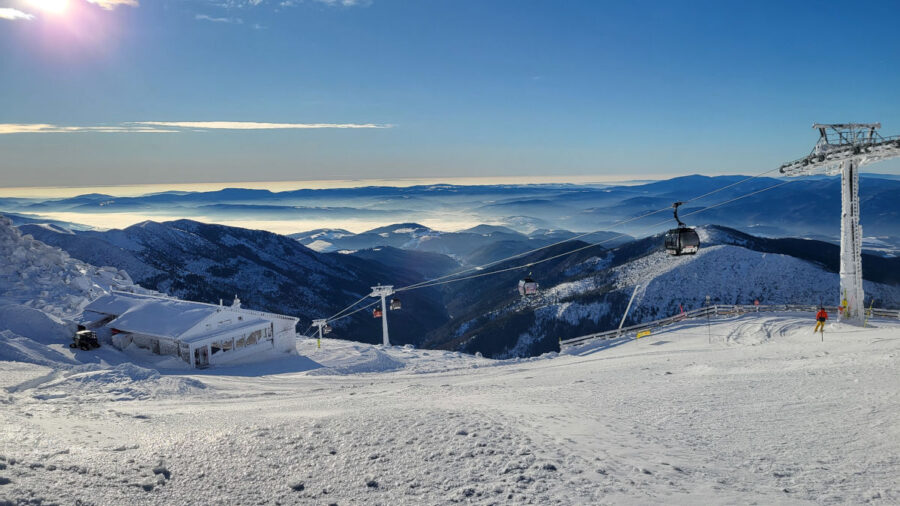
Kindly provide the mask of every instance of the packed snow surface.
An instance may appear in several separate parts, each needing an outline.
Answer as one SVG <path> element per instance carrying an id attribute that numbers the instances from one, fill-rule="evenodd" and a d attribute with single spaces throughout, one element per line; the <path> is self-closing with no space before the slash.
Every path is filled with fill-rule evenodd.
<path id="1" fill-rule="evenodd" d="M 45 364 L 0 361 L 0 503 L 126 504 L 628 504 L 900 503 L 900 322 L 873 321 L 868 329 L 830 322 L 823 337 L 812 333 L 812 316 L 805 314 L 751 314 L 729 319 L 681 322 L 640 340 L 608 341 L 534 359 L 496 361 L 449 352 L 379 347 L 333 340 L 297 342 L 299 355 L 282 355 L 269 362 L 189 371 L 120 364 L 107 367 L 67 365 L 47 359 Z M 54 351 L 80 361 L 115 360 L 115 350 L 76 351 L 60 348 Z"/>

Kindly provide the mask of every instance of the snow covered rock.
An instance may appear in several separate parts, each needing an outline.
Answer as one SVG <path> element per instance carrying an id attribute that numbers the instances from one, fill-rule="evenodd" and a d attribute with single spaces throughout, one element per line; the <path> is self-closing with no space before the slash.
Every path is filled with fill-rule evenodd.
<path id="1" fill-rule="evenodd" d="M 47 245 L 19 232 L 8 218 L 0 215 L 0 258 L 5 259 L 0 265 L 0 302 L 13 303 L 37 309 L 59 318 L 70 318 L 76 316 L 90 301 L 111 290 L 147 292 L 134 284 L 126 272 L 110 267 L 98 268 L 72 258 L 64 251 Z M 8 316 L 0 319 L 0 328 L 7 328 Z"/>

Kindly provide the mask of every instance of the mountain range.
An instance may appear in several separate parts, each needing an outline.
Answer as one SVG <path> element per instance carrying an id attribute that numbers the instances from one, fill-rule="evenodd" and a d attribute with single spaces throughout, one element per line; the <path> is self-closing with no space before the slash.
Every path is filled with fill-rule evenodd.
<path id="1" fill-rule="evenodd" d="M 447 257 L 412 251 L 404 251 L 402 265 L 378 262 L 383 253 L 374 250 L 360 256 L 316 252 L 287 237 L 263 231 L 205 224 L 189 220 L 177 220 L 163 223 L 147 221 L 121 230 L 97 231 L 69 231 L 46 225 L 21 225 L 20 230 L 47 244 L 61 248 L 74 257 L 91 264 L 118 266 L 130 273 L 135 282 L 142 286 L 188 300 L 215 303 L 221 300 L 230 301 L 237 295 L 246 307 L 299 317 L 306 326 L 315 318 L 328 317 L 371 291 L 370 287 L 383 283 L 411 284 L 422 280 L 427 275 L 441 275 L 458 264 Z M 436 291 L 428 288 L 420 296 L 406 304 L 406 310 L 392 313 L 391 320 L 397 322 L 393 336 L 397 343 L 420 344 L 422 336 L 436 323 L 448 319 Z M 372 320 L 371 313 L 361 312 L 335 323 L 336 329 L 353 327 L 356 340 L 376 342 L 381 340 L 380 322 Z"/>
<path id="2" fill-rule="evenodd" d="M 29 224 L 19 226 L 20 231 L 68 252 L 72 257 L 96 265 L 110 265 L 126 271 L 142 286 L 187 299 L 213 302 L 238 295 L 247 307 L 301 317 L 301 331 L 312 319 L 333 315 L 367 295 L 373 285 L 390 284 L 400 288 L 464 270 L 468 272 L 451 282 L 400 292 L 404 309 L 389 312 L 392 343 L 472 352 L 494 357 L 531 356 L 556 349 L 558 340 L 616 327 L 635 288 L 640 286 L 627 325 L 699 307 L 709 295 L 713 303 L 836 303 L 839 247 L 819 240 L 761 238 L 722 226 L 698 227 L 703 247 L 697 255 L 673 258 L 663 253 L 661 235 L 629 241 L 611 249 L 574 239 L 480 269 L 465 262 L 459 249 L 452 255 L 418 249 L 433 230 L 408 222 L 357 234 L 340 231 L 318 231 L 300 236 L 300 240 L 262 231 L 179 220 L 163 223 L 145 222 L 119 231 L 72 231 L 57 226 Z M 900 306 L 900 258 L 865 254 L 863 258 L 867 294 L 881 307 Z M 336 337 L 369 342 L 381 341 L 380 321 L 371 317 L 371 307 L 334 322 Z M 356 239 L 358 235 L 369 241 L 378 236 L 391 244 L 338 252 L 317 252 L 299 241 Z M 466 245 L 464 233 L 493 239 L 480 248 L 505 248 L 509 238 L 522 236 L 496 227 L 480 227 L 461 233 L 464 240 L 445 242 L 448 246 Z M 538 296 L 523 298 L 516 291 L 517 281 L 529 274 L 541 284 Z M 364 308 L 373 298 L 353 307 Z"/>
<path id="3" fill-rule="evenodd" d="M 579 234 L 565 230 L 537 229 L 527 234 L 502 226 L 481 225 L 456 232 L 443 232 L 415 223 L 402 223 L 377 228 L 357 234 L 341 229 L 320 229 L 288 235 L 303 244 L 318 251 L 353 251 L 386 246 L 407 250 L 437 253 L 449 256 L 465 264 L 483 264 L 573 238 Z M 599 231 L 591 234 L 585 239 L 597 243 L 603 243 L 605 247 L 612 247 L 626 243 L 633 238 L 623 234 Z"/>
<path id="4" fill-rule="evenodd" d="M 675 223 L 670 212 L 660 212 L 645 218 L 641 216 L 668 208 L 674 201 L 686 201 L 680 212 L 689 225 L 722 225 L 760 236 L 814 238 L 835 242 L 840 230 L 840 177 L 811 177 L 788 180 L 763 177 L 694 175 L 633 185 L 579 185 L 565 184 L 519 185 L 424 185 L 405 188 L 377 186 L 276 192 L 236 188 L 205 192 L 168 192 L 129 197 L 101 194 L 89 194 L 63 199 L 0 198 L 0 212 L 17 215 L 18 224 L 26 220 L 48 221 L 47 215 L 59 221 L 78 221 L 78 217 L 102 223 L 102 216 L 122 214 L 145 216 L 160 222 L 174 217 L 226 224 L 261 223 L 260 227 L 296 233 L 303 243 L 324 251 L 385 246 L 402 247 L 417 234 L 434 240 L 434 229 L 466 228 L 458 231 L 477 245 L 486 231 L 450 225 L 488 223 L 501 228 L 486 233 L 510 235 L 510 240 L 540 242 L 533 234 L 540 229 L 569 230 L 573 233 L 602 230 L 642 237 L 665 229 Z M 890 254 L 900 251 L 900 198 L 900 180 L 883 175 L 863 174 L 860 185 L 861 219 L 868 247 Z M 456 254 L 458 238 L 443 234 L 435 244 L 416 246 L 421 250 Z M 408 235 L 379 229 L 385 223 L 411 224 L 406 228 L 425 229 Z M 456 258 L 464 262 L 475 247 Z M 378 240 L 372 234 L 390 234 Z M 360 233 L 369 224 L 373 230 Z"/>

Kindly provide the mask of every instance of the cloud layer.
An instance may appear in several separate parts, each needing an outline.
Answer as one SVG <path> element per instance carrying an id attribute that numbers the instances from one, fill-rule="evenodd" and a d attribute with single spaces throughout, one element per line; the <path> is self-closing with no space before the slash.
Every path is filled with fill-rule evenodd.
<path id="1" fill-rule="evenodd" d="M 23 12 L 16 9 L 10 8 L 0 8 L 0 19 L 10 20 L 14 21 L 19 20 L 30 20 L 34 18 L 34 15 Z"/>
<path id="2" fill-rule="evenodd" d="M 375 129 L 392 128 L 387 124 L 369 124 L 301 123 L 230 122 L 225 121 L 174 122 L 153 121 L 131 122 L 114 125 L 82 126 L 68 126 L 49 124 L 0 123 L 0 135 L 9 134 L 40 133 L 72 133 L 83 132 L 106 133 L 174 133 L 186 131 L 229 130 L 273 130 L 296 129 Z"/>
<path id="3" fill-rule="evenodd" d="M 87 132 L 110 133 L 165 133 L 176 132 L 176 130 L 169 130 L 135 125 L 131 126 L 127 125 L 99 126 L 63 126 L 51 124 L 28 124 L 8 123 L 6 124 L 0 124 L 0 135 L 6 134 L 29 133 L 64 133 Z"/>
<path id="4" fill-rule="evenodd" d="M 213 121 L 197 122 L 174 122 L 145 121 L 132 123 L 138 125 L 158 127 L 169 127 L 193 129 L 214 129 L 237 130 L 260 130 L 283 129 L 359 129 L 390 128 L 392 125 L 382 125 L 369 123 L 364 124 L 306 123 L 283 123 L 249 122 Z"/>
<path id="5" fill-rule="evenodd" d="M 215 17 L 204 14 L 197 14 L 194 19 L 218 23 L 223 23 L 242 24 L 243 22 L 242 18 L 226 17 Z"/>
<path id="6" fill-rule="evenodd" d="M 107 10 L 111 10 L 119 6 L 125 6 L 138 7 L 139 3 L 138 0 L 86 0 L 90 3 L 97 5 L 102 8 Z"/>

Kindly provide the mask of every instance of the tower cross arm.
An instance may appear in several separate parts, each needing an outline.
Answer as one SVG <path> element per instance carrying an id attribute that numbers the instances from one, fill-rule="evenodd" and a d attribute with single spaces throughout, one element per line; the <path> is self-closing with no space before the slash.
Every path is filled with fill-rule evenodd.
<path id="1" fill-rule="evenodd" d="M 890 138 L 880 138 L 876 141 L 866 143 L 818 144 L 811 154 L 805 157 L 782 164 L 779 170 L 784 176 L 802 176 L 820 174 L 839 174 L 843 163 L 853 161 L 857 167 L 893 158 L 900 157 L 900 137 L 892 137 Z"/>
<path id="2" fill-rule="evenodd" d="M 812 128 L 815 129 L 826 129 L 830 128 L 835 129 L 880 129 L 882 124 L 878 123 L 852 123 L 830 124 L 821 124 L 815 123 Z"/>

